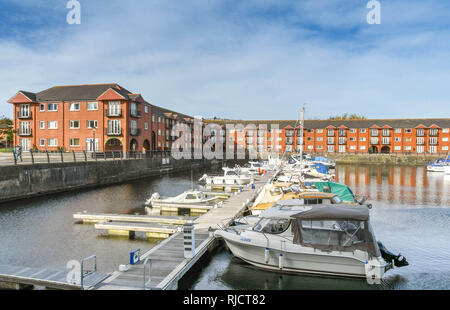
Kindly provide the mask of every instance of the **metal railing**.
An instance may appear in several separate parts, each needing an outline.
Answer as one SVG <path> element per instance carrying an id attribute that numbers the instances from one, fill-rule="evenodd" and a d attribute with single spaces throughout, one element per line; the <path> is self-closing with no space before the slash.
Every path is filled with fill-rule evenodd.
<path id="1" fill-rule="evenodd" d="M 61 150 L 57 151 L 35 151 L 31 150 L 20 154 L 15 154 L 14 152 L 0 153 L 0 166 L 5 165 L 32 164 L 32 165 L 39 164 L 43 164 L 77 162 L 102 161 L 110 161 L 134 159 L 165 158 L 171 157 L 170 151 L 150 151 L 144 152 L 126 151 L 128 152 L 118 151 L 92 152 L 84 151 L 73 151 L 65 152 Z"/>

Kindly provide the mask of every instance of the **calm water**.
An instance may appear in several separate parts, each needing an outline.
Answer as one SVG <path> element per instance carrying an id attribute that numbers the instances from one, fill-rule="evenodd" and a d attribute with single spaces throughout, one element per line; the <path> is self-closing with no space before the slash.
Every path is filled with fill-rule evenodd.
<path id="1" fill-rule="evenodd" d="M 0 204 L 0 264 L 14 265 L 32 267 L 39 267 L 43 266 L 64 269 L 68 261 L 74 259 L 79 260 L 96 253 L 98 260 L 98 270 L 104 272 L 110 272 L 118 269 L 119 264 L 129 263 L 129 251 L 140 248 L 144 253 L 157 243 L 141 239 L 130 240 L 126 237 L 113 237 L 107 236 L 94 229 L 93 225 L 74 224 L 73 213 L 86 211 L 90 213 L 122 213 L 127 214 L 144 213 L 144 202 L 154 192 L 158 192 L 163 196 L 176 195 L 192 187 L 191 173 L 183 174 L 143 179 L 123 184 L 87 190 L 77 191 L 33 199 Z M 202 168 L 192 174 L 196 181 L 204 172 Z"/>
<path id="2" fill-rule="evenodd" d="M 450 179 L 438 173 L 427 173 L 423 167 L 348 166 L 337 166 L 336 172 L 338 180 L 348 184 L 358 196 L 366 196 L 373 205 L 371 219 L 377 238 L 395 253 L 400 252 L 408 259 L 410 266 L 390 271 L 381 286 L 369 286 L 362 280 L 349 280 L 280 274 L 259 270 L 233 258 L 227 250 L 219 251 L 192 280 L 191 289 L 398 289 L 450 289 Z M 99 271 L 110 272 L 118 269 L 118 265 L 128 262 L 130 250 L 139 248 L 144 252 L 156 244 L 140 239 L 132 240 L 122 237 L 103 236 L 90 225 L 75 224 L 72 215 L 81 211 L 105 213 L 143 213 L 143 203 L 155 190 L 162 195 L 175 195 L 191 187 L 191 174 L 186 174 L 149 178 L 118 185 L 61 194 L 0 205 L 0 264 L 20 265 L 34 267 L 65 268 L 66 262 L 72 259 L 78 260 L 93 254 L 97 254 Z M 205 171 L 194 171 L 194 180 L 198 179 Z"/>
<path id="3" fill-rule="evenodd" d="M 232 257 L 228 251 L 224 250 L 215 255 L 193 283 L 190 289 L 361 289 L 450 289 L 450 177 L 439 173 L 427 173 L 424 167 L 398 167 L 341 165 L 336 168 L 337 181 L 348 184 L 357 196 L 366 196 L 373 205 L 371 212 L 371 220 L 377 239 L 395 253 L 401 252 L 408 260 L 410 266 L 388 271 L 381 285 L 369 285 L 363 280 L 357 280 L 282 274 L 260 270 Z"/>

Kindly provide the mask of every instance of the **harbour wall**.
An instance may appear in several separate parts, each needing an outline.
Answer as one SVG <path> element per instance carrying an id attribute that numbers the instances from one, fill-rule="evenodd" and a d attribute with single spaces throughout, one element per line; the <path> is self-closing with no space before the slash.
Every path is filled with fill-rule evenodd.
<path id="1" fill-rule="evenodd" d="M 439 155 L 441 156 L 427 154 L 421 155 L 419 154 L 415 155 L 393 154 L 337 154 L 327 154 L 328 159 L 334 160 L 338 164 L 374 164 L 378 165 L 417 166 L 425 166 L 429 162 L 433 162 L 438 159 L 446 156 Z"/>
<path id="2" fill-rule="evenodd" d="M 106 185 L 120 183 L 131 180 L 159 175 L 215 166 L 220 166 L 226 163 L 221 160 L 210 160 L 202 159 L 198 160 L 190 159 L 184 159 L 176 160 L 172 158 L 157 158 L 129 159 L 85 162 L 53 163 L 49 164 L 45 163 L 30 165 L 16 165 L 0 167 L 0 202 L 15 200 L 79 189 Z"/>

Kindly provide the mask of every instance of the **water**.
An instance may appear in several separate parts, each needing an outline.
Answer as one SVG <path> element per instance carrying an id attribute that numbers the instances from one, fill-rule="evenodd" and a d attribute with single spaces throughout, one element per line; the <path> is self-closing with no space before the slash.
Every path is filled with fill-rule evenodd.
<path id="1" fill-rule="evenodd" d="M 130 240 L 126 237 L 117 237 L 107 236 L 99 232 L 91 225 L 76 224 L 72 214 L 77 212 L 102 213 L 144 214 L 144 201 L 154 192 L 158 192 L 164 196 L 176 195 L 192 187 L 191 172 L 169 176 L 169 175 L 138 180 L 124 184 L 84 190 L 80 190 L 49 196 L 0 204 L 0 264 L 34 267 L 44 267 L 65 269 L 68 261 L 73 259 L 79 260 L 96 253 L 98 260 L 98 271 L 103 272 L 110 272 L 118 270 L 118 264 L 125 264 L 129 262 L 129 252 L 135 249 L 141 249 L 141 254 L 152 248 L 157 241 L 150 242 L 144 239 Z M 197 180 L 205 171 L 198 169 L 193 175 L 193 180 Z"/>
<path id="2" fill-rule="evenodd" d="M 398 289 L 450 289 L 450 178 L 440 173 L 427 173 L 425 168 L 341 165 L 335 170 L 338 180 L 349 185 L 358 196 L 366 196 L 373 205 L 371 220 L 378 240 L 382 241 L 387 248 L 396 253 L 400 252 L 408 259 L 410 266 L 388 271 L 382 285 L 370 286 L 363 280 L 345 279 L 281 274 L 260 270 L 233 258 L 227 250 L 219 251 L 193 280 L 190 289 Z M 90 225 L 74 224 L 73 213 L 80 212 L 143 214 L 143 202 L 155 191 L 163 195 L 175 195 L 191 187 L 191 173 L 181 174 L 143 179 L 123 184 L 79 191 L 8 203 L 0 205 L 0 264 L 35 267 L 64 268 L 69 260 L 87 257 L 93 254 L 97 254 L 99 271 L 106 272 L 117 270 L 119 264 L 128 263 L 130 250 L 140 248 L 144 253 L 156 244 L 142 239 L 130 240 L 124 237 L 113 237 L 103 236 Z M 194 181 L 206 172 L 201 169 L 194 173 Z"/>
<path id="3" fill-rule="evenodd" d="M 215 254 L 209 263 L 196 278 L 189 289 L 238 289 L 242 290 L 261 289 L 282 289 L 286 290 L 311 289 L 450 289 L 450 177 L 439 173 L 428 173 L 424 167 L 395 167 L 360 165 L 341 165 L 336 168 L 336 176 L 339 182 L 346 183 L 358 197 L 366 196 L 373 205 L 371 212 L 371 220 L 376 236 L 387 248 L 395 253 L 401 252 L 408 260 L 409 266 L 388 271 L 381 285 L 368 285 L 365 280 L 283 274 L 258 269 L 235 258 L 226 249 Z"/>

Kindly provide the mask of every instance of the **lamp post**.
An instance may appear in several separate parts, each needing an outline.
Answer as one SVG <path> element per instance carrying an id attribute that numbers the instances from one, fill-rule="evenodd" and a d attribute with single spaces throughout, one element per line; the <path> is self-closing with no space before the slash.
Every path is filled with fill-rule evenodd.
<path id="1" fill-rule="evenodd" d="M 93 130 L 92 148 L 92 151 L 95 152 L 96 151 L 95 148 L 95 127 Z"/>

